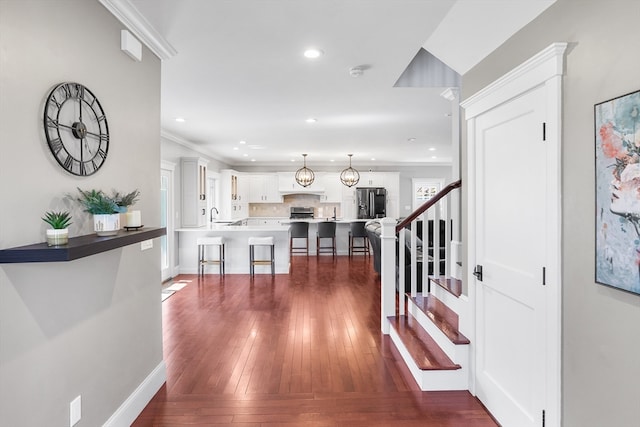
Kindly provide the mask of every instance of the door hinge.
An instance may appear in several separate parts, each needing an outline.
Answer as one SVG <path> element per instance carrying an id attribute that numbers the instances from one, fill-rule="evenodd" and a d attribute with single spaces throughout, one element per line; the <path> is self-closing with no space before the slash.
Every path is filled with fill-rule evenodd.
<path id="1" fill-rule="evenodd" d="M 546 141 L 546 122 L 543 122 L 542 125 L 542 141 Z"/>
<path id="2" fill-rule="evenodd" d="M 542 410 L 542 427 L 545 427 L 545 410 Z"/>
<path id="3" fill-rule="evenodd" d="M 542 285 L 545 286 L 546 286 L 546 267 L 542 267 Z"/>

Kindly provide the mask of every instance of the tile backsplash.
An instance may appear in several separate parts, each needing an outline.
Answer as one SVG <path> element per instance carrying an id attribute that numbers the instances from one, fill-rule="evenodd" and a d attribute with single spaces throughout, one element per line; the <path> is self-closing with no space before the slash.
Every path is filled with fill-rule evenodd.
<path id="1" fill-rule="evenodd" d="M 287 195 L 283 197 L 283 203 L 249 203 L 249 217 L 289 217 L 291 207 L 313 207 L 315 218 L 321 218 L 332 217 L 335 208 L 337 217 L 341 217 L 341 203 L 322 203 L 319 196 L 315 195 L 295 194 L 297 195 Z"/>

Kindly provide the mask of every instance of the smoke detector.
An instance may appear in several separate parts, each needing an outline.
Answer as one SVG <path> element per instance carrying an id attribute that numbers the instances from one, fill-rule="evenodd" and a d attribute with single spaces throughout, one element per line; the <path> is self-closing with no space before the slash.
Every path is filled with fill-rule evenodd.
<path id="1" fill-rule="evenodd" d="M 359 67 L 352 67 L 349 71 L 350 76 L 356 78 L 357 78 L 363 75 L 364 72 L 363 68 Z"/>

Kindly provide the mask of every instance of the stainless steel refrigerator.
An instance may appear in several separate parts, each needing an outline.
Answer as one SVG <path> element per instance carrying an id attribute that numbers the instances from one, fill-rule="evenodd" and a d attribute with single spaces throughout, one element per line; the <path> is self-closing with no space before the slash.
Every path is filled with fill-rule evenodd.
<path id="1" fill-rule="evenodd" d="M 358 219 L 365 219 L 384 218 L 386 215 L 386 189 L 382 187 L 358 187 L 356 191 L 358 207 Z"/>

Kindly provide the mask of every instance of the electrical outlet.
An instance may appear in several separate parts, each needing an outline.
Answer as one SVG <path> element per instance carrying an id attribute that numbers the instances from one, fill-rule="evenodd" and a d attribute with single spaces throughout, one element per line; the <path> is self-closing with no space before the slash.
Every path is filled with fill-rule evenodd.
<path id="1" fill-rule="evenodd" d="M 70 402 L 70 427 L 72 427 L 78 423 L 81 419 L 81 395 L 80 395 Z"/>
<path id="2" fill-rule="evenodd" d="M 141 242 L 141 251 L 142 251 L 153 248 L 153 241 L 150 239 Z"/>

